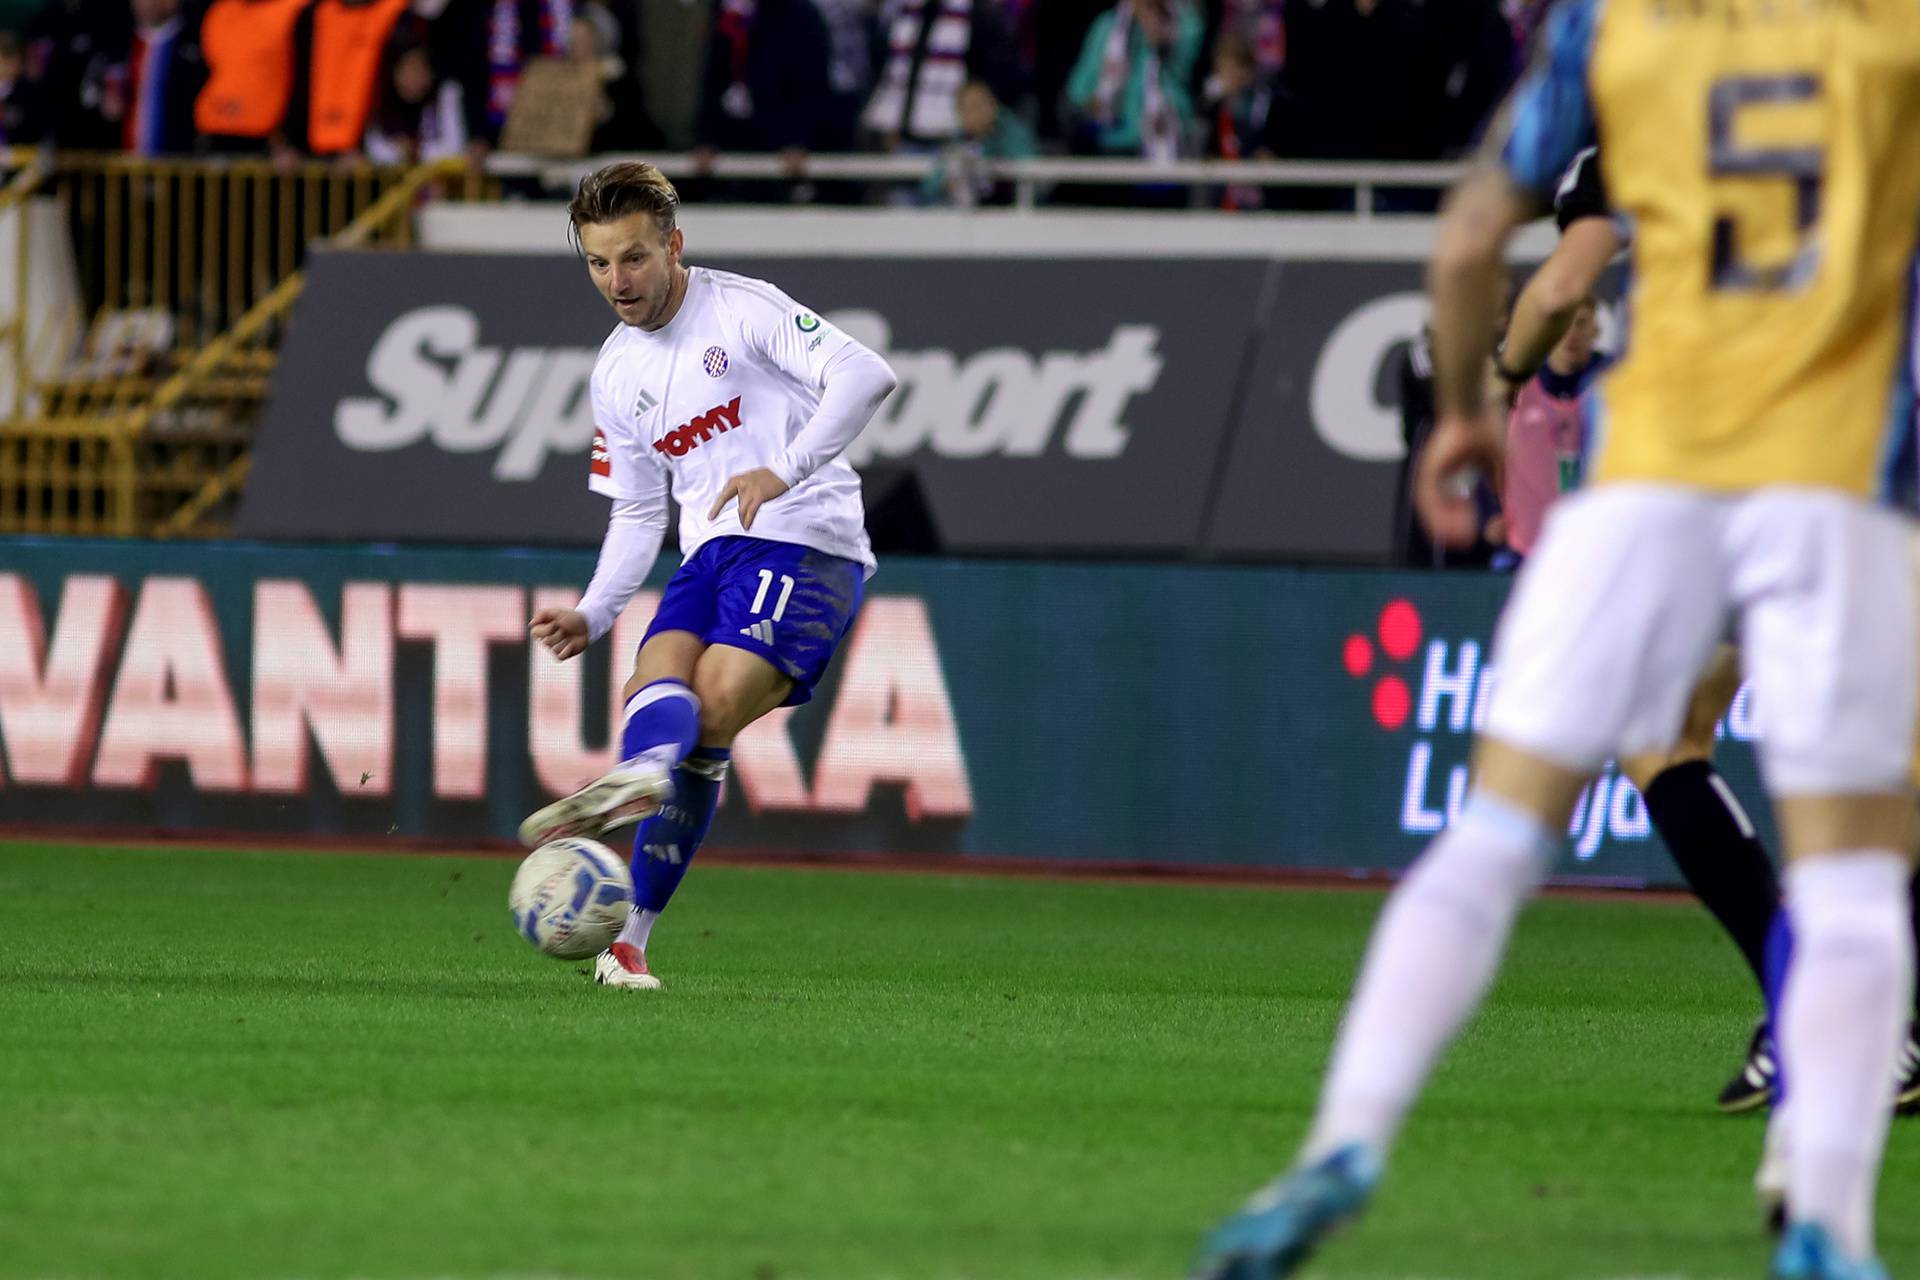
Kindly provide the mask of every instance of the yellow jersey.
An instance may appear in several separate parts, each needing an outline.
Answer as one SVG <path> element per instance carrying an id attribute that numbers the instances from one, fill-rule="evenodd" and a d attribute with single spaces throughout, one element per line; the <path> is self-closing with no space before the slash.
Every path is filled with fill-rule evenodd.
<path id="1" fill-rule="evenodd" d="M 1590 419 L 1593 482 L 1668 482 L 1726 491 L 1772 485 L 1817 485 L 1869 497 L 1885 491 L 1889 460 L 1914 425 L 1911 333 L 1916 232 L 1920 232 L 1920 0 L 1564 0 L 1549 25 L 1541 60 L 1516 91 L 1498 136 L 1502 163 L 1513 180 L 1548 203 L 1561 173 L 1581 149 L 1598 141 L 1605 184 L 1632 238 L 1626 351 L 1599 389 Z"/>

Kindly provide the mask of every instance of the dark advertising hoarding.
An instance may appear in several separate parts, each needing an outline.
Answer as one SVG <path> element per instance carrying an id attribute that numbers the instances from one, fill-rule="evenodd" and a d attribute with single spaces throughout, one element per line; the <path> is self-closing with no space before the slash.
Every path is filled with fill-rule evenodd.
<path id="1" fill-rule="evenodd" d="M 766 718 L 740 738 L 715 844 L 820 854 L 967 855 L 1184 867 L 1219 866 L 1371 873 L 1402 868 L 1461 804 L 1468 745 L 1494 681 L 1486 647 L 1506 583 L 1494 577 L 1331 570 L 892 559 L 884 561 L 859 620 L 813 703 Z M 587 553 L 16 541 L 0 565 L 0 824 L 504 841 L 526 812 L 608 767 L 620 686 L 657 595 L 637 599 L 610 639 L 564 665 L 526 642 L 531 609 L 572 602 L 592 567 Z M 1637 790 L 1610 769 L 1582 799 L 1560 874 L 1629 884 L 1675 881 Z M 1751 708 L 1743 691 L 1723 725 L 1722 769 L 1759 816 Z"/>

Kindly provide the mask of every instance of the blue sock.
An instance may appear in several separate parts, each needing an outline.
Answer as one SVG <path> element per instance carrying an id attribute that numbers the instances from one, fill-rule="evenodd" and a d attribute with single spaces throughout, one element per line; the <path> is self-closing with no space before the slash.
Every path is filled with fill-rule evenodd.
<path id="1" fill-rule="evenodd" d="M 1769 1026 L 1774 1035 L 1775 1047 L 1776 1079 L 1774 1101 L 1776 1106 L 1785 1099 L 1787 1083 L 1783 1057 L 1779 1051 L 1778 1022 L 1780 1003 L 1793 952 L 1793 934 L 1788 911 L 1783 905 L 1773 916 L 1766 938 L 1764 985 Z"/>
<path id="2" fill-rule="evenodd" d="M 700 702 L 685 681 L 662 678 L 644 686 L 627 701 L 621 737 L 621 760 L 628 760 L 657 748 L 672 746 L 676 762 L 685 758 L 698 738 Z"/>
<path id="3" fill-rule="evenodd" d="M 632 862 L 636 909 L 662 912 L 685 875 L 692 858 L 709 831 L 731 755 L 729 748 L 700 747 L 694 750 L 673 773 L 676 798 L 653 816 L 642 822 L 636 834 Z"/>

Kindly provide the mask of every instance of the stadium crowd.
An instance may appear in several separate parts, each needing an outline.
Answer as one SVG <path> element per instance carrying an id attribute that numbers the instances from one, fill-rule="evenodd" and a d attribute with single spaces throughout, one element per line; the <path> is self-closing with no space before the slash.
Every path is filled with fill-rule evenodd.
<path id="1" fill-rule="evenodd" d="M 666 148 L 710 154 L 781 153 L 797 176 L 817 152 L 933 153 L 946 159 L 912 200 L 989 204 L 1007 197 L 968 165 L 968 158 L 1069 154 L 1166 159 L 1180 157 L 1434 160 L 1460 153 L 1512 78 L 1546 0 L 822 0 L 46 0 L 20 31 L 0 32 L 0 142 L 161 155 L 255 153 L 289 163 L 308 157 L 397 162 L 495 149 L 523 78 L 538 59 L 562 59 L 600 86 L 593 151 Z M 868 198 L 789 183 L 774 197 Z M 1228 189 L 1215 197 L 1229 209 L 1259 204 L 1258 190 Z"/>

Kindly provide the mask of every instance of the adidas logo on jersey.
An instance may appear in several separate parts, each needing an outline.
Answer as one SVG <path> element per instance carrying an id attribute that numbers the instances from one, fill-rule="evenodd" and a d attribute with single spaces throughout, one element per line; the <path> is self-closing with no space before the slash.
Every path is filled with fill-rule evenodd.
<path id="1" fill-rule="evenodd" d="M 728 404 L 717 406 L 695 417 L 653 442 L 653 448 L 661 453 L 675 457 L 682 457 L 717 433 L 722 433 L 742 426 L 741 408 L 742 398 L 736 395 Z"/>

